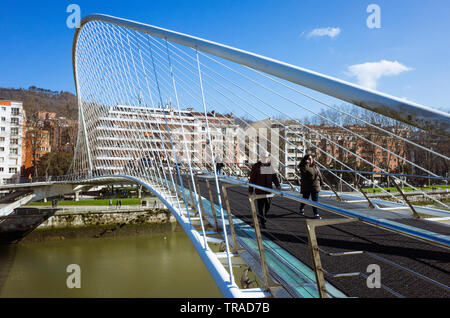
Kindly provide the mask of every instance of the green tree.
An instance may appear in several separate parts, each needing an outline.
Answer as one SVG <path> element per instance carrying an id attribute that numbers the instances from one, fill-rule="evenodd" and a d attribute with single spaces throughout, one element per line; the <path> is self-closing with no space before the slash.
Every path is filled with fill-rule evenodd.
<path id="1" fill-rule="evenodd" d="M 59 176 L 67 174 L 69 168 L 71 164 L 73 157 L 71 154 L 64 152 L 51 152 L 44 155 L 40 158 L 40 163 L 38 167 L 38 175 L 47 177 L 52 176 Z"/>

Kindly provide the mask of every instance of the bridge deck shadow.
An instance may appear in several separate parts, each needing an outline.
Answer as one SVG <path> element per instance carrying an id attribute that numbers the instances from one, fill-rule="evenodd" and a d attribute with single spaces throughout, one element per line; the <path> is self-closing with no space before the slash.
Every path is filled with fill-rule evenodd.
<path id="1" fill-rule="evenodd" d="M 0 244 L 17 243 L 28 234 L 53 215 L 60 209 L 56 208 L 46 208 L 44 209 L 24 207 L 25 208 L 17 208 L 9 215 L 0 217 Z"/>

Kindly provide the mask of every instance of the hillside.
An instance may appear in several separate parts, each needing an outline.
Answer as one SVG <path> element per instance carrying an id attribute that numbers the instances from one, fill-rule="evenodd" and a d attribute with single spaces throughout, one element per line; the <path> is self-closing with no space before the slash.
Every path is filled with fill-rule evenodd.
<path id="1" fill-rule="evenodd" d="M 65 117 L 69 119 L 77 119 L 78 112 L 77 107 L 77 100 L 76 96 L 69 92 L 59 92 L 46 89 L 38 88 L 34 86 L 31 86 L 27 89 L 0 88 L 0 99 L 6 99 L 22 101 L 27 115 L 28 116 L 39 111 L 57 112 L 56 113 L 58 117 Z"/>

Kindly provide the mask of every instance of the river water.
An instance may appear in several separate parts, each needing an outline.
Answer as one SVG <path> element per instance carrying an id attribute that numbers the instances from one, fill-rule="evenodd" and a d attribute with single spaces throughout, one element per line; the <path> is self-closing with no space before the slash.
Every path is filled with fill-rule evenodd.
<path id="1" fill-rule="evenodd" d="M 206 297 L 222 297 L 209 273 L 186 235 L 183 231 L 168 231 L 163 233 L 151 233 L 135 235 L 95 238 L 78 238 L 54 241 L 46 241 L 35 243 L 22 243 L 0 247 L 0 297 L 153 297 L 162 298 L 185 297 L 189 298 Z M 66 281 L 75 282 L 74 276 L 76 272 L 72 269 L 67 273 L 68 265 L 75 264 L 79 266 L 79 276 L 80 288 L 69 288 Z"/>

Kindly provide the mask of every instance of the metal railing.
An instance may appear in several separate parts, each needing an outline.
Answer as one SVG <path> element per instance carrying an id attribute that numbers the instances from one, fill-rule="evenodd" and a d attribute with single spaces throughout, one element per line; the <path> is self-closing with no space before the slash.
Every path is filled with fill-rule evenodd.
<path id="1" fill-rule="evenodd" d="M 250 195 L 249 200 L 253 223 L 255 231 L 263 277 L 264 286 L 266 290 L 270 290 L 279 287 L 279 284 L 271 279 L 264 250 L 268 246 L 263 243 L 258 217 L 264 217 L 257 214 L 254 201 L 261 198 L 280 196 L 289 199 L 305 203 L 345 217 L 341 219 L 319 220 L 307 220 L 308 238 L 308 243 L 311 253 L 313 261 L 317 287 L 320 297 L 328 297 L 325 285 L 324 273 L 331 277 L 362 276 L 368 278 L 365 274 L 360 272 L 354 273 L 331 274 L 322 268 L 319 252 L 325 253 L 329 256 L 337 256 L 361 254 L 365 254 L 395 267 L 429 283 L 442 288 L 447 291 L 450 291 L 450 287 L 446 285 L 377 255 L 364 251 L 351 251 L 340 253 L 331 253 L 319 248 L 316 237 L 315 228 L 321 226 L 339 224 L 357 221 L 367 223 L 385 230 L 395 231 L 399 234 L 404 235 L 421 240 L 425 239 L 428 243 L 435 244 L 446 248 L 450 248 L 450 240 L 448 239 L 444 242 L 432 242 L 420 235 L 416 235 L 381 226 L 372 220 L 362 217 L 356 217 L 351 215 L 346 211 L 304 199 L 299 196 L 285 195 L 280 191 L 263 187 L 240 180 L 226 178 L 222 176 L 221 181 L 225 183 L 222 186 L 223 195 L 227 210 L 230 229 L 233 244 L 236 252 L 239 251 L 239 247 L 228 197 L 227 188 L 235 186 L 251 186 L 272 193 L 268 195 Z M 398 297 L 403 297 L 401 294 L 382 284 L 381 288 Z M 210 199 L 211 205 L 215 204 Z"/>

